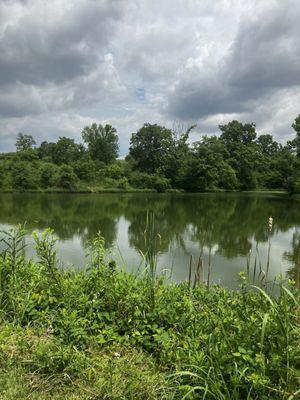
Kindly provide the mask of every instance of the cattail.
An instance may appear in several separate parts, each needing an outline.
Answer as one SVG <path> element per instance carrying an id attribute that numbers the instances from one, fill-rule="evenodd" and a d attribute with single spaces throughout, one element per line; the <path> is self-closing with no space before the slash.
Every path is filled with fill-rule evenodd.
<path id="1" fill-rule="evenodd" d="M 273 223 L 273 218 L 270 216 L 268 220 L 268 229 L 270 233 L 272 231 Z"/>

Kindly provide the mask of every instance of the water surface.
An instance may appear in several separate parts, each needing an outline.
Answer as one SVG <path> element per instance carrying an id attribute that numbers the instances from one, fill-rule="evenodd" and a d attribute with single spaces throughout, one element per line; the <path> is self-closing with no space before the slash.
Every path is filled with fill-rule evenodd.
<path id="1" fill-rule="evenodd" d="M 286 196 L 271 194 L 226 194 L 101 194 L 97 195 L 69 194 L 0 194 L 0 224 L 2 228 L 24 223 L 29 231 L 40 230 L 51 227 L 59 238 L 59 254 L 65 266 L 74 265 L 79 268 L 84 265 L 87 243 L 100 231 L 105 238 L 107 247 L 114 255 L 120 265 L 126 265 L 127 270 L 136 270 L 144 264 L 142 253 L 147 256 L 147 249 L 151 248 L 151 255 L 157 257 L 158 270 L 168 272 L 175 281 L 188 280 L 190 259 L 192 255 L 192 267 L 194 271 L 200 257 L 203 264 L 203 279 L 207 280 L 210 269 L 210 280 L 231 287 L 235 286 L 238 273 L 248 269 L 250 274 L 264 274 L 268 271 L 267 279 L 271 279 L 280 273 L 295 278 L 299 283 L 300 257 L 300 203 L 293 201 Z M 274 221 L 271 234 L 268 230 L 268 220 L 271 215 Z M 33 255 L 32 240 L 28 236 L 28 253 Z"/>

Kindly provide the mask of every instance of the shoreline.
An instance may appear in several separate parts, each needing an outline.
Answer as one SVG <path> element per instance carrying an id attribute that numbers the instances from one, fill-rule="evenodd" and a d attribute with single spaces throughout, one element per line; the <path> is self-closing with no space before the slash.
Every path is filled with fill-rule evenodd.
<path id="1" fill-rule="evenodd" d="M 232 191 L 224 190 L 209 191 L 197 192 L 188 192 L 183 190 L 177 189 L 171 189 L 161 192 L 154 189 L 142 189 L 134 188 L 130 189 L 108 188 L 89 188 L 80 190 L 80 189 L 74 191 L 61 189 L 57 188 L 51 189 L 36 189 L 22 190 L 14 189 L 0 190 L 0 194 L 19 194 L 23 193 L 40 194 L 53 194 L 51 193 L 60 194 L 112 194 L 116 193 L 125 194 L 144 193 L 161 194 L 182 194 L 186 195 L 201 194 L 245 194 L 271 194 L 286 195 L 295 200 L 300 201 L 300 194 L 289 194 L 286 190 L 282 189 L 273 189 L 241 190 L 242 191 L 236 190 Z"/>

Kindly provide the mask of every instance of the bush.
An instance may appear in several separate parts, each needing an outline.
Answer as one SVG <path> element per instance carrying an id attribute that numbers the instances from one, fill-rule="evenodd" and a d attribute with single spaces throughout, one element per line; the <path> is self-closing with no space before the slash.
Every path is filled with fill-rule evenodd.
<path id="1" fill-rule="evenodd" d="M 91 160 L 80 160 L 72 164 L 73 168 L 74 171 L 78 178 L 83 181 L 90 182 L 94 180 L 95 176 L 96 169 L 97 167 L 95 162 Z"/>
<path id="2" fill-rule="evenodd" d="M 67 165 L 62 165 L 59 170 L 56 176 L 55 180 L 55 184 L 58 188 L 62 188 L 67 190 L 72 191 L 76 190 L 78 179 L 73 170 L 73 168 Z"/>
<path id="3" fill-rule="evenodd" d="M 164 177 L 157 174 L 149 174 L 144 172 L 140 172 L 134 171 L 135 172 L 131 172 L 128 179 L 131 186 L 135 188 L 142 189 L 154 189 L 158 191 L 159 192 L 163 192 L 171 188 L 170 180 Z"/>
<path id="4" fill-rule="evenodd" d="M 55 186 L 58 170 L 57 166 L 51 163 L 42 163 L 39 171 L 40 175 L 40 179 L 41 187 L 43 188 L 47 188 Z"/>
<path id="5" fill-rule="evenodd" d="M 125 175 L 123 166 L 119 163 L 113 163 L 115 164 L 108 165 L 106 168 L 105 175 L 110 178 L 118 180 L 124 178 L 124 174 Z"/>
<path id="6" fill-rule="evenodd" d="M 14 189 L 19 189 L 23 190 L 30 189 L 38 189 L 39 178 L 37 173 L 37 169 L 35 164 L 24 162 L 26 161 L 20 161 L 15 163 L 14 163 L 11 171 L 12 179 L 12 185 Z"/>

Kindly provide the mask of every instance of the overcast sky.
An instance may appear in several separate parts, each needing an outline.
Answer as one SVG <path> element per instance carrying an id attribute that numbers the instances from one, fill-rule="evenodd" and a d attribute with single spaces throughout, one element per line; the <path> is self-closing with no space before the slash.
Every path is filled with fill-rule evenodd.
<path id="1" fill-rule="evenodd" d="M 256 122 L 259 133 L 271 133 L 282 142 L 293 137 L 291 124 L 300 111 L 300 0 L 62 0 L 0 0 L 0 152 L 13 150 L 17 132 L 32 134 L 38 143 L 44 140 L 52 141 L 63 135 L 80 141 L 82 127 L 93 122 L 110 123 L 118 129 L 121 154 L 126 154 L 131 133 L 137 130 L 144 122 L 159 123 L 171 127 L 175 124 L 199 124 L 192 138 L 198 141 L 203 133 L 218 132 L 217 125 L 236 119 L 246 122 Z"/>

